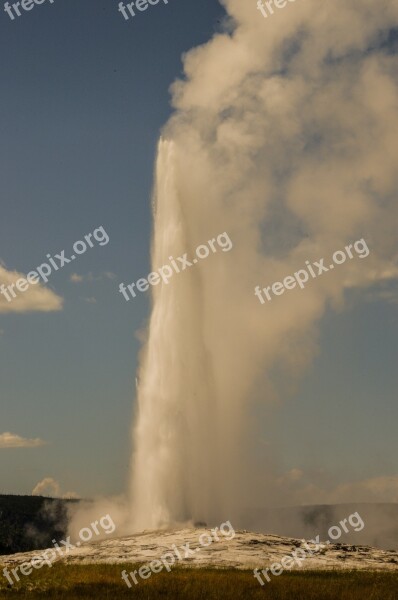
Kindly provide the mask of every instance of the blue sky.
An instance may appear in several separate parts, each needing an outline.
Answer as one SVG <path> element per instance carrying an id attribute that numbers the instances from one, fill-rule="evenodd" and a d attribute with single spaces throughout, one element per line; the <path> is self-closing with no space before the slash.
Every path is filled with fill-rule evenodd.
<path id="1" fill-rule="evenodd" d="M 0 258 L 7 269 L 27 273 L 64 248 L 67 255 L 74 242 L 102 225 L 110 238 L 109 244 L 95 247 L 50 277 L 49 288 L 65 300 L 61 312 L 0 313 L 0 430 L 31 439 L 39 438 L 49 443 L 38 448 L 0 448 L 1 492 L 30 493 L 37 483 L 48 476 L 58 480 L 63 491 L 72 490 L 83 496 L 123 492 L 131 455 L 130 434 L 136 369 L 140 343 L 136 332 L 146 325 L 150 298 L 144 293 L 128 304 L 118 291 L 119 281 L 132 282 L 149 273 L 151 219 L 150 202 L 155 152 L 160 130 L 171 114 L 169 86 L 182 72 L 181 54 L 211 38 L 224 12 L 216 0 L 175 0 L 155 6 L 125 22 L 114 0 L 87 2 L 56 0 L 52 5 L 48 1 L 13 21 L 4 13 L 0 15 L 0 35 L 2 95 L 0 101 L 2 188 L 0 231 Z M 398 377 L 396 366 L 398 330 L 397 305 L 367 296 L 340 312 L 328 311 L 320 330 L 318 356 L 294 392 L 281 404 L 259 411 L 256 436 L 266 439 L 265 451 L 272 445 L 280 473 L 296 468 L 309 473 L 326 468 L 340 482 L 396 475 L 394 460 L 398 447 L 395 425 L 398 415 L 396 396 Z M 84 277 L 82 282 L 71 282 L 72 273 Z M 273 428 L 265 427 L 271 417 Z"/>
<path id="2" fill-rule="evenodd" d="M 8 269 L 26 273 L 42 263 L 48 253 L 53 255 L 65 248 L 67 254 L 75 241 L 102 225 L 111 239 L 107 246 L 96 247 L 54 275 L 48 285 L 65 300 L 61 313 L 0 314 L 1 382 L 0 428 L 28 438 L 40 437 L 51 444 L 38 449 L 0 449 L 0 470 L 3 492 L 30 492 L 36 482 L 49 474 L 59 480 L 65 489 L 75 488 L 81 495 L 122 490 L 130 457 L 130 426 L 139 342 L 134 333 L 144 325 L 148 312 L 148 298 L 143 295 L 128 305 L 118 291 L 118 281 L 130 282 L 148 273 L 151 223 L 150 201 L 153 163 L 160 129 L 171 113 L 168 87 L 181 72 L 181 54 L 210 38 L 223 11 L 216 1 L 206 0 L 199 5 L 192 0 L 174 0 L 166 6 L 161 4 L 127 22 L 117 11 L 117 3 L 104 0 L 88 3 L 57 0 L 53 5 L 46 3 L 12 21 L 3 13 L 0 19 L 1 71 L 2 87 L 1 110 L 2 217 L 0 223 L 0 257 Z M 74 272 L 99 280 L 78 284 L 69 282 Z M 115 273 L 115 281 L 102 277 L 105 272 Z M 89 303 L 84 298 L 96 298 L 96 304 Z"/>

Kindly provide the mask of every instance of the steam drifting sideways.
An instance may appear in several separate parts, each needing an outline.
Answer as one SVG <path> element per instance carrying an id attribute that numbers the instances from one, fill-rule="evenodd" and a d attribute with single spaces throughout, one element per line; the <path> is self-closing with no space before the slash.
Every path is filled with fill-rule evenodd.
<path id="1" fill-rule="evenodd" d="M 172 85 L 175 114 L 165 128 L 159 145 L 155 179 L 152 263 L 155 268 L 171 256 L 189 252 L 221 231 L 227 231 L 234 244 L 233 251 L 216 255 L 173 279 L 170 284 L 153 287 L 153 307 L 140 366 L 131 481 L 131 529 L 139 530 L 192 520 L 216 523 L 229 519 L 238 525 L 242 507 L 273 493 L 251 468 L 252 443 L 248 444 L 253 408 L 257 402 L 270 402 L 278 391 L 270 375 L 275 366 L 297 376 L 310 362 L 316 347 L 317 327 L 327 306 L 343 307 L 347 290 L 378 289 L 379 283 L 398 278 L 396 243 L 398 170 L 398 109 L 397 61 L 384 44 L 392 27 L 398 27 L 398 4 L 393 0 L 384 0 L 382 8 L 372 0 L 338 0 L 326 3 L 310 0 L 295 3 L 269 20 L 261 19 L 254 3 L 238 0 L 223 0 L 234 31 L 218 34 L 208 43 L 185 55 L 185 79 Z M 268 281 L 281 281 L 286 273 L 295 273 L 306 260 L 315 260 L 364 237 L 372 251 L 366 261 L 349 261 L 302 291 L 295 289 L 263 308 L 252 291 L 266 273 Z"/>

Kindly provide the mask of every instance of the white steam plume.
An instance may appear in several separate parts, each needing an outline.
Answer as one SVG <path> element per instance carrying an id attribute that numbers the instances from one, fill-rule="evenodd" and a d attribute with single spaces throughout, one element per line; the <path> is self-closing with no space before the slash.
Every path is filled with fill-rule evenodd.
<path id="1" fill-rule="evenodd" d="M 328 304 L 342 307 L 346 288 L 363 288 L 397 276 L 396 232 L 398 221 L 396 194 L 398 179 L 398 111 L 397 62 L 386 43 L 390 29 L 398 26 L 398 5 L 395 0 L 333 0 L 298 0 L 264 20 L 252 0 L 224 0 L 234 32 L 216 35 L 209 43 L 188 53 L 185 58 L 186 80 L 173 85 L 175 113 L 165 130 L 158 154 L 153 262 L 154 269 L 165 263 L 170 255 L 192 254 L 196 246 L 226 230 L 235 245 L 231 252 L 210 258 L 188 272 L 175 275 L 169 285 L 155 288 L 148 340 L 140 370 L 133 470 L 133 525 L 136 530 L 189 519 L 221 522 L 238 514 L 257 487 L 249 469 L 247 431 L 250 426 L 250 407 L 258 400 L 266 402 L 275 396 L 270 374 L 277 365 L 298 374 L 311 359 L 316 345 L 317 325 Z M 366 260 L 356 259 L 315 280 L 304 289 L 291 291 L 262 306 L 254 296 L 254 286 L 267 286 L 302 268 L 306 260 L 315 261 L 363 237 L 372 251 Z"/>

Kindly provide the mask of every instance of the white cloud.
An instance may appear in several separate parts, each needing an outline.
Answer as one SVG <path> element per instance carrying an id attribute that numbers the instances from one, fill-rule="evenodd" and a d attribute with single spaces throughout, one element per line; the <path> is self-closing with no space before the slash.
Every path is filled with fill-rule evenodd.
<path id="1" fill-rule="evenodd" d="M 74 499 L 78 499 L 80 496 L 74 492 L 67 492 L 63 494 L 61 492 L 61 486 L 54 478 L 50 477 L 46 477 L 36 485 L 32 491 L 32 496 L 41 496 Z"/>
<path id="2" fill-rule="evenodd" d="M 84 279 L 84 277 L 75 273 L 72 273 L 70 277 L 70 281 L 74 283 L 81 283 Z"/>
<path id="3" fill-rule="evenodd" d="M 79 283 L 86 282 L 90 283 L 98 281 L 102 281 L 106 279 L 113 280 L 117 277 L 115 274 L 109 271 L 105 271 L 107 272 L 103 272 L 96 276 L 90 272 L 86 275 L 81 275 L 74 273 L 70 276 L 70 281 L 74 283 Z"/>
<path id="4" fill-rule="evenodd" d="M 43 496 L 60 497 L 60 487 L 57 481 L 50 477 L 45 478 L 36 485 L 32 491 L 32 496 Z"/>
<path id="5" fill-rule="evenodd" d="M 114 280 L 116 278 L 116 274 L 115 274 L 112 272 L 111 272 L 108 271 L 103 273 L 104 277 L 110 279 L 110 280 Z"/>
<path id="6" fill-rule="evenodd" d="M 24 438 L 18 435 L 8 432 L 4 432 L 6 433 L 0 434 L 0 448 L 30 448 L 43 446 L 48 443 L 38 438 L 32 439 Z"/>
<path id="7" fill-rule="evenodd" d="M 0 293 L 0 313 L 15 313 L 38 312 L 50 312 L 62 310 L 63 299 L 51 290 L 39 284 L 29 285 L 28 289 L 23 293 L 15 289 L 16 298 L 12 298 L 10 292 L 11 301 L 7 300 L 6 296 Z M 26 279 L 25 275 L 16 271 L 8 271 L 0 262 L 0 283 L 6 287 L 20 279 Z"/>
<path id="8" fill-rule="evenodd" d="M 398 475 L 392 476 L 380 476 L 356 482 L 352 482 L 341 484 L 332 491 L 331 500 L 333 503 L 356 502 L 398 502 Z"/>
<path id="9" fill-rule="evenodd" d="M 304 505 L 325 504 L 338 504 L 356 502 L 398 502 L 398 475 L 380 476 L 357 481 L 332 484 L 330 479 L 325 472 L 305 473 L 299 469 L 293 469 L 287 473 L 275 479 L 273 486 L 279 501 L 288 496 L 290 504 Z"/>
<path id="10" fill-rule="evenodd" d="M 296 482 L 301 480 L 304 474 L 302 470 L 297 468 L 293 468 L 288 472 L 278 479 L 277 482 L 278 484 L 282 485 L 286 483 Z"/>

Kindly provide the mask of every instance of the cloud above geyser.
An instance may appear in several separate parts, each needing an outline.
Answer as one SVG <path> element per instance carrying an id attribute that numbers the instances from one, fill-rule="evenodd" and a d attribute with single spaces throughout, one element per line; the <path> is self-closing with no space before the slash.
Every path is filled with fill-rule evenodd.
<path id="1" fill-rule="evenodd" d="M 29 287 L 24 293 L 15 289 L 16 297 L 8 301 L 5 295 L 0 294 L 0 313 L 15 313 L 38 312 L 47 312 L 58 311 L 62 309 L 63 299 L 51 290 L 38 283 Z M 0 283 L 6 287 L 14 283 L 19 279 L 26 279 L 26 275 L 15 271 L 9 271 L 0 262 Z"/>
<path id="2" fill-rule="evenodd" d="M 173 256 L 189 251 L 192 255 L 196 246 L 226 230 L 234 244 L 233 251 L 200 265 L 197 292 L 179 303 L 180 319 L 184 319 L 188 303 L 198 302 L 194 313 L 212 377 L 207 379 L 212 393 L 196 402 L 208 402 L 211 409 L 193 417 L 187 437 L 192 456 L 202 456 L 201 468 L 184 467 L 191 512 L 204 513 L 203 488 L 208 492 L 208 505 L 221 507 L 216 516 L 232 518 L 239 506 L 261 500 L 253 491 L 259 473 L 252 473 L 242 440 L 251 426 L 248 407 L 255 401 L 270 402 L 279 392 L 273 373 L 300 374 L 311 360 L 317 347 L 317 326 L 327 307 L 343 308 L 346 290 L 357 290 L 357 295 L 387 279 L 395 282 L 398 274 L 397 234 L 398 214 L 396 191 L 398 187 L 398 71 L 396 58 L 389 50 L 387 42 L 391 28 L 398 26 L 398 3 L 394 0 L 335 0 L 331 2 L 296 0 L 265 20 L 252 0 L 223 0 L 234 31 L 216 34 L 210 42 L 187 53 L 184 58 L 185 79 L 172 85 L 173 106 L 177 110 L 162 134 L 174 142 L 173 174 L 180 213 L 179 219 L 188 235 Z M 266 287 L 304 267 L 305 261 L 317 261 L 364 237 L 371 253 L 364 259 L 356 258 L 312 281 L 304 290 L 295 289 L 262 306 L 254 294 L 254 286 Z M 163 434 L 164 447 L 141 462 L 142 470 L 163 481 L 164 489 L 178 486 L 168 470 L 160 469 L 161 455 L 173 455 L 166 441 L 172 429 L 159 427 L 144 449 L 154 448 Z M 146 411 L 142 402 L 136 433 L 138 441 L 146 439 L 154 406 Z M 184 373 L 197 372 L 196 353 L 184 352 Z M 178 352 L 178 331 L 174 332 L 170 351 Z M 171 515 L 178 516 L 172 506 L 176 494 L 168 493 Z M 174 454 L 178 465 L 184 460 L 185 448 Z M 185 398 L 195 393 L 186 383 Z M 184 498 L 173 505 L 186 507 Z M 155 312 L 148 333 L 155 328 Z M 177 427 L 179 411 L 172 417 Z M 147 382 L 142 371 L 142 390 Z M 189 318 L 183 326 L 190 332 Z"/>
<path id="3" fill-rule="evenodd" d="M 0 448 L 31 448 L 43 446 L 48 443 L 38 438 L 31 439 L 27 438 L 24 438 L 18 435 L 8 432 L 0 434 Z"/>

